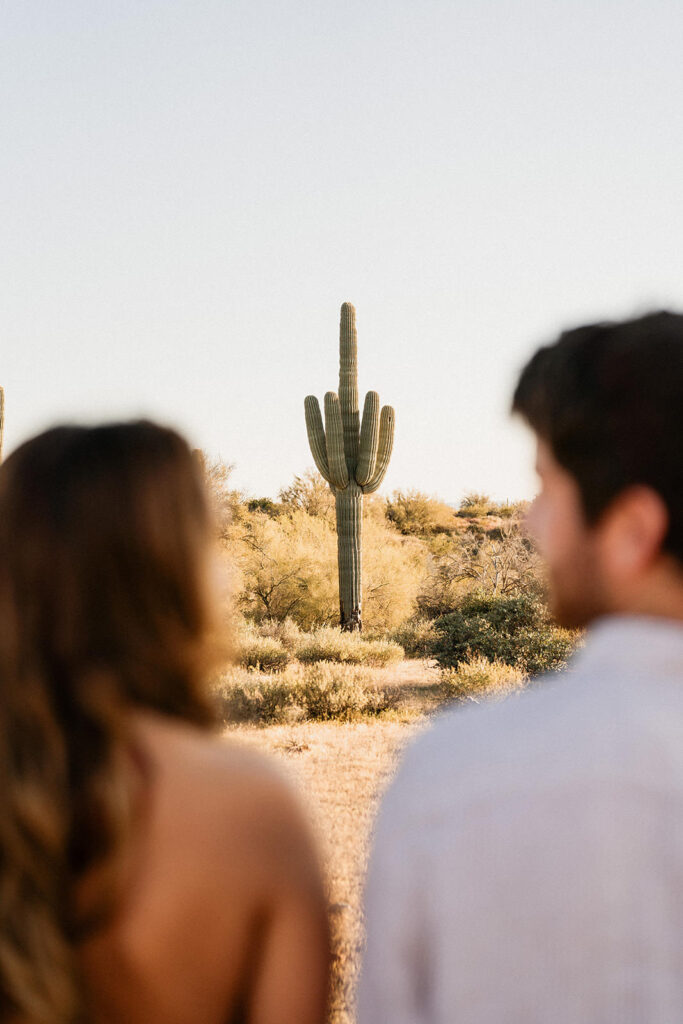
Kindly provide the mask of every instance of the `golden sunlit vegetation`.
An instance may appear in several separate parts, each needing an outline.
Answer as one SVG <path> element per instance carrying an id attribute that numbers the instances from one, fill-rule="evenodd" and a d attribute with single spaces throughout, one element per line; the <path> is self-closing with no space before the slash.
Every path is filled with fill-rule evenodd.
<path id="1" fill-rule="evenodd" d="M 538 555 L 521 528 L 524 504 L 497 504 L 485 495 L 469 493 L 456 508 L 418 491 L 396 491 L 386 498 L 370 494 L 364 504 L 363 637 L 341 637 L 338 631 L 339 607 L 334 499 L 329 487 L 316 471 L 307 471 L 282 490 L 276 499 L 246 496 L 230 486 L 231 467 L 202 459 L 214 504 L 221 548 L 231 573 L 242 663 L 248 668 L 283 669 L 292 661 L 346 661 L 373 665 L 398 657 L 397 643 L 408 656 L 435 657 L 446 667 L 474 655 L 497 659 L 528 673 L 561 665 L 575 638 L 555 629 L 549 622 L 543 601 L 543 578 Z"/>
<path id="2" fill-rule="evenodd" d="M 296 477 L 276 498 L 245 496 L 230 486 L 230 467 L 204 462 L 216 513 L 221 549 L 232 574 L 236 664 L 215 683 L 215 695 L 228 732 L 234 738 L 269 751 L 282 761 L 301 791 L 316 826 L 325 860 L 334 946 L 331 1024 L 353 1024 L 353 993 L 363 949 L 362 889 L 376 805 L 405 743 L 442 708 L 472 701 L 511 699 L 526 686 L 530 674 L 563 665 L 578 638 L 548 621 L 540 559 L 521 528 L 524 505 L 493 502 L 487 495 L 467 493 L 457 508 L 419 491 L 397 491 L 387 497 L 368 496 L 364 506 L 363 634 L 340 631 L 334 498 L 326 482 L 313 470 Z"/>
<path id="3" fill-rule="evenodd" d="M 339 617 L 337 570 L 337 541 L 334 528 L 326 516 L 314 515 L 299 507 L 283 508 L 276 514 L 243 507 L 225 549 L 239 572 L 238 604 L 245 615 L 256 620 L 293 618 L 304 629 L 336 623 Z M 410 616 L 424 575 L 424 554 L 419 545 L 404 538 L 369 510 L 364 522 L 364 618 L 368 629 L 389 629 Z"/>

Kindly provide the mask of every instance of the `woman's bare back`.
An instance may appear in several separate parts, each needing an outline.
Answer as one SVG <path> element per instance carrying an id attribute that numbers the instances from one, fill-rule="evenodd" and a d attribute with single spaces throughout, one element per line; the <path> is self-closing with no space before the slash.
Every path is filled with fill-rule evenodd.
<path id="1" fill-rule="evenodd" d="M 124 900 L 113 922 L 82 946 L 82 962 L 96 1024 L 226 1024 L 235 1020 L 256 1024 L 312 1024 L 324 1020 L 329 952 L 324 895 L 315 853 L 305 825 L 288 788 L 268 764 L 250 752 L 158 715 L 136 713 L 136 734 L 140 750 L 152 769 L 141 824 L 129 853 Z"/>

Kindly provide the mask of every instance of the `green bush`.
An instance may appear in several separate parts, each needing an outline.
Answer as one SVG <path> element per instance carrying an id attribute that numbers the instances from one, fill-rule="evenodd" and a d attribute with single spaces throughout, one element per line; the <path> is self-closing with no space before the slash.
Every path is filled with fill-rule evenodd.
<path id="1" fill-rule="evenodd" d="M 492 661 L 480 656 L 474 656 L 455 667 L 442 669 L 438 695 L 444 701 L 487 700 L 497 700 L 524 688 L 528 679 L 522 671 L 498 660 Z"/>
<path id="2" fill-rule="evenodd" d="M 360 633 L 344 632 L 334 627 L 322 627 L 312 633 L 303 635 L 301 643 L 296 649 L 296 657 L 300 662 L 305 663 L 324 661 L 373 666 L 383 666 L 400 661 L 404 656 L 404 651 L 399 645 L 389 640 L 365 640 Z"/>
<path id="3" fill-rule="evenodd" d="M 282 511 L 282 506 L 266 497 L 247 499 L 246 506 L 250 512 L 260 511 L 272 517 L 277 517 Z"/>
<path id="4" fill-rule="evenodd" d="M 433 620 L 422 617 L 418 617 L 405 622 L 390 633 L 390 639 L 401 646 L 408 658 L 427 658 L 432 656 L 437 637 Z"/>
<path id="5" fill-rule="evenodd" d="M 436 620 L 434 624 L 438 637 L 433 654 L 443 667 L 455 667 L 477 655 L 492 661 L 500 661 L 530 675 L 559 668 L 564 665 L 578 642 L 578 634 L 556 627 L 549 621 L 546 610 L 539 600 L 529 597 L 515 597 L 511 598 L 468 596 L 458 609 Z"/>
<path id="6" fill-rule="evenodd" d="M 483 517 L 491 514 L 495 507 L 495 503 L 488 495 L 475 492 L 470 492 L 464 496 L 460 503 L 457 515 L 461 516 L 474 517 Z"/>

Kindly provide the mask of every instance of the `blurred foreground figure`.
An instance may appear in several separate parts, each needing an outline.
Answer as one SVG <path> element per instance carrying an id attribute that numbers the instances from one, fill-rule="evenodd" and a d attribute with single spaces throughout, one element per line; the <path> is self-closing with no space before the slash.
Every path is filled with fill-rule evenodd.
<path id="1" fill-rule="evenodd" d="M 325 1018 L 327 937 L 323 895 L 312 845 L 288 790 L 264 761 L 211 735 L 213 716 L 205 682 L 218 657 L 218 600 L 211 524 L 199 466 L 184 441 L 171 430 L 143 422 L 92 428 L 64 427 L 49 431 L 22 446 L 0 468 L 0 1016 L 2 1024 L 224 1024 L 237 1021 L 264 1024 L 316 1024 Z"/>
<path id="2" fill-rule="evenodd" d="M 359 1024 L 503 1024 L 668 1024 L 683 1020 L 683 458 L 683 316 L 662 313 L 621 324 L 600 324 L 571 331 L 533 357 L 520 378 L 513 405 L 537 433 L 541 489 L 528 523 L 548 563 L 554 611 L 562 625 L 589 627 L 586 643 L 566 672 L 505 703 L 453 711 L 411 749 L 381 811 L 367 890 L 368 943 L 360 994 Z"/>

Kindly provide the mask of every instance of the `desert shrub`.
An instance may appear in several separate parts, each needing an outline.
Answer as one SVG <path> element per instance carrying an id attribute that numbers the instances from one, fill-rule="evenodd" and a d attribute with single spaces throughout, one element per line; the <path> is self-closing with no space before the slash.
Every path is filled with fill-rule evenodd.
<path id="1" fill-rule="evenodd" d="M 579 631 L 570 630 L 558 627 L 547 621 L 543 626 L 534 628 L 529 627 L 520 631 L 516 638 L 521 653 L 516 664 L 523 666 L 526 672 L 533 674 L 557 670 L 566 666 L 568 660 L 581 642 L 581 635 Z"/>
<path id="2" fill-rule="evenodd" d="M 495 502 L 488 495 L 474 492 L 469 492 L 464 496 L 459 505 L 458 515 L 469 517 L 482 517 L 491 514 L 495 508 Z"/>
<path id="3" fill-rule="evenodd" d="M 296 509 L 275 519 L 260 512 L 249 513 L 243 520 L 241 532 L 233 555 L 241 568 L 242 588 L 237 600 L 245 614 L 254 620 L 294 618 L 304 629 L 323 622 L 333 622 L 338 615 L 338 601 L 336 571 L 336 539 L 330 527 L 321 519 Z"/>
<path id="4" fill-rule="evenodd" d="M 321 721 L 346 721 L 363 716 L 379 714 L 390 709 L 396 701 L 395 695 L 374 686 L 368 673 L 361 668 L 346 668 L 336 664 L 322 662 L 308 666 L 296 688 L 296 699 L 303 709 L 306 718 Z"/>
<path id="5" fill-rule="evenodd" d="M 248 511 L 253 512 L 259 511 L 272 517 L 276 517 L 281 513 L 282 509 L 280 505 L 267 497 L 260 497 L 258 498 L 252 498 L 247 500 L 246 505 Z"/>
<path id="6" fill-rule="evenodd" d="M 421 616 L 407 621 L 392 631 L 390 638 L 393 642 L 399 644 L 408 658 L 424 658 L 431 657 L 437 636 L 433 620 Z"/>
<path id="7" fill-rule="evenodd" d="M 300 510 L 311 516 L 322 518 L 327 521 L 329 525 L 333 526 L 335 521 L 335 499 L 329 485 L 318 471 L 310 469 L 299 475 L 295 475 L 292 484 L 288 487 L 281 489 L 278 496 L 282 507 L 289 511 Z"/>
<path id="8" fill-rule="evenodd" d="M 381 518 L 377 518 L 369 507 L 364 515 L 363 524 L 363 624 L 365 629 L 377 631 L 392 629 L 414 613 L 416 599 L 425 571 L 425 565 L 428 553 L 423 543 L 417 537 L 401 536 Z"/>
<path id="9" fill-rule="evenodd" d="M 457 609 L 468 593 L 510 597 L 525 596 L 540 597 L 544 590 L 543 568 L 537 552 L 528 538 L 524 536 L 516 519 L 491 520 L 497 523 L 492 529 L 477 531 L 469 528 L 459 536 L 442 540 L 430 553 L 429 567 L 417 599 L 419 612 L 430 617 L 440 616 Z"/>
<path id="10" fill-rule="evenodd" d="M 495 514 L 504 518 L 512 518 L 519 519 L 525 515 L 529 507 L 529 501 L 523 500 L 513 502 L 505 501 L 495 505 Z"/>
<path id="11" fill-rule="evenodd" d="M 519 518 L 527 511 L 529 503 L 525 501 L 509 502 L 511 501 L 496 502 L 487 495 L 475 492 L 470 492 L 464 496 L 460 503 L 457 515 L 464 517 L 473 517 L 496 516 L 503 518 Z"/>
<path id="12" fill-rule="evenodd" d="M 386 501 L 386 517 L 402 534 L 425 535 L 449 532 L 456 528 L 455 519 L 455 510 L 440 500 L 416 490 L 401 491 L 397 489 Z"/>
<path id="13" fill-rule="evenodd" d="M 240 532 L 231 549 L 231 555 L 239 569 L 240 588 L 236 596 L 238 605 L 248 617 L 255 620 L 292 618 L 301 628 L 309 630 L 321 625 L 331 625 L 339 621 L 337 542 L 335 530 L 323 517 L 310 515 L 302 509 L 296 507 L 274 519 L 261 512 L 245 512 L 240 525 Z M 425 554 L 419 541 L 398 535 L 384 520 L 368 514 L 364 519 L 363 617 L 365 627 L 389 629 L 411 614 L 422 577 Z"/>
<path id="14" fill-rule="evenodd" d="M 212 459 L 199 449 L 195 449 L 194 454 L 202 469 L 211 505 L 217 537 L 222 543 L 228 543 L 233 535 L 235 525 L 242 519 L 244 496 L 242 492 L 230 486 L 230 478 L 235 465 L 225 463 L 219 459 Z"/>
<path id="15" fill-rule="evenodd" d="M 531 675 L 562 667 L 578 642 L 578 634 L 552 625 L 541 602 L 534 598 L 523 596 L 510 598 L 470 595 L 462 603 L 458 609 L 436 620 L 435 627 L 438 637 L 433 654 L 443 667 L 456 667 L 473 656 L 482 656 L 491 661 L 500 661 Z"/>
<path id="16" fill-rule="evenodd" d="M 260 675 L 254 672 L 234 667 L 218 684 L 215 690 L 215 695 L 221 716 L 226 723 L 250 723 L 264 725 L 295 721 L 302 717 L 301 711 L 296 705 L 294 689 L 291 680 L 284 675 L 277 677 Z"/>
<path id="17" fill-rule="evenodd" d="M 302 631 L 292 618 L 288 617 L 283 620 L 271 619 L 266 619 L 262 620 L 258 623 L 257 628 L 259 635 L 263 637 L 269 637 L 279 641 L 290 654 L 294 654 L 302 639 Z"/>
<path id="18" fill-rule="evenodd" d="M 279 676 L 259 674 L 236 666 L 216 684 L 215 695 L 223 720 L 227 723 L 247 723 L 266 725 L 308 720 L 329 721 L 347 721 L 366 716 L 376 716 L 393 708 L 398 700 L 397 694 L 374 686 L 369 672 L 363 668 L 325 662 L 308 665 L 291 666 Z"/>
<path id="19" fill-rule="evenodd" d="M 367 645 L 367 655 L 363 663 L 370 666 L 383 667 L 394 664 L 404 659 L 405 653 L 402 647 L 391 639 L 384 640 L 378 639 L 364 641 Z"/>
<path id="20" fill-rule="evenodd" d="M 528 538 L 521 532 L 517 521 L 509 520 L 500 526 L 486 532 L 480 536 L 470 530 L 462 537 L 451 561 L 451 570 L 461 581 L 469 581 L 477 590 L 490 595 L 514 597 L 523 595 L 538 596 L 542 588 L 542 569 L 538 554 Z"/>
<path id="21" fill-rule="evenodd" d="M 520 670 L 498 660 L 490 661 L 486 657 L 474 656 L 454 667 L 442 669 L 439 687 L 439 697 L 445 701 L 486 700 L 497 700 L 524 688 L 529 678 Z"/>
<path id="22" fill-rule="evenodd" d="M 401 660 L 404 655 L 403 649 L 391 640 L 366 640 L 360 633 L 343 632 L 337 627 L 324 627 L 304 636 L 300 644 L 296 649 L 296 658 L 303 663 L 307 663 L 324 661 L 359 665 L 384 666 Z"/>
<path id="23" fill-rule="evenodd" d="M 318 661 L 342 662 L 352 664 L 362 664 L 362 640 L 360 634 L 344 633 L 338 628 L 329 626 L 320 628 L 309 633 L 305 633 L 295 652 L 298 660 L 303 663 L 308 663 Z"/>
<path id="24" fill-rule="evenodd" d="M 456 546 L 460 540 L 453 542 L 445 549 L 430 553 L 425 572 L 416 600 L 417 616 L 424 619 L 435 619 L 447 614 L 459 605 L 472 585 L 467 580 L 463 580 L 456 567 L 455 558 Z"/>
<path id="25" fill-rule="evenodd" d="M 243 632 L 238 641 L 238 659 L 240 664 L 247 668 L 252 668 L 264 671 L 281 671 L 286 667 L 291 659 L 290 655 L 282 643 L 274 637 L 264 636 L 251 631 Z"/>

